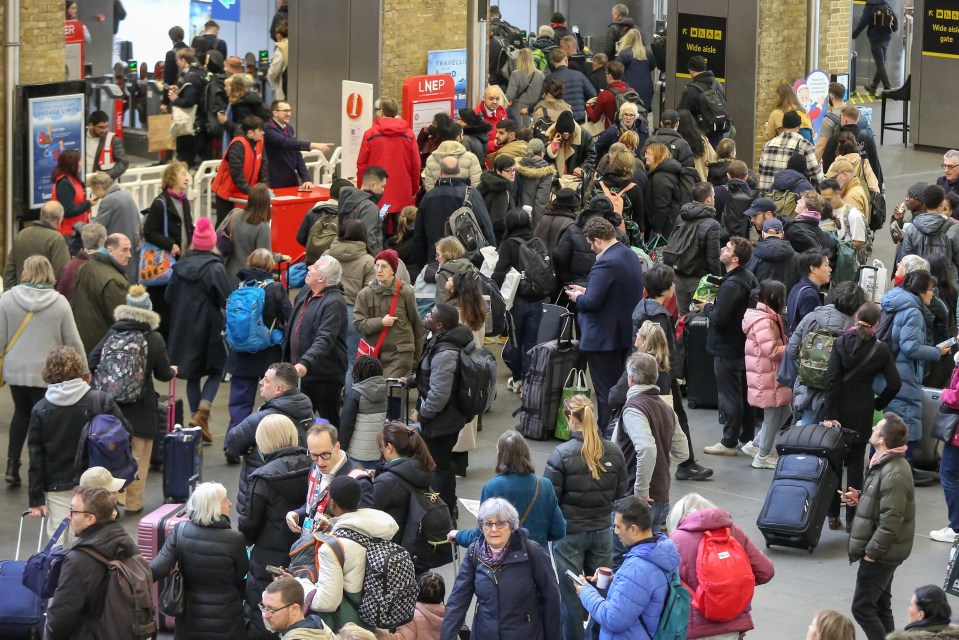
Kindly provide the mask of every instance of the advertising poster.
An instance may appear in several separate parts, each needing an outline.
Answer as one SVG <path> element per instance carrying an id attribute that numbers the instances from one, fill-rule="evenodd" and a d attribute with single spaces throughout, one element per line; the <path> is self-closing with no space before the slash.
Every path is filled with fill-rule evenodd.
<path id="1" fill-rule="evenodd" d="M 798 80 L 794 83 L 793 88 L 800 102 L 807 113 L 812 123 L 814 133 L 820 130 L 822 121 L 828 111 L 828 87 L 830 83 L 829 75 L 821 70 L 814 70 L 807 78 Z"/>
<path id="2" fill-rule="evenodd" d="M 349 81 L 342 81 L 342 87 L 341 106 L 342 110 L 341 125 L 341 177 L 348 179 L 358 178 L 356 171 L 358 155 L 364 133 L 372 126 L 374 107 L 372 84 Z"/>
<path id="3" fill-rule="evenodd" d="M 51 175 L 63 151 L 74 149 L 79 151 L 82 159 L 84 155 L 84 121 L 85 113 L 83 94 L 30 99 L 28 103 L 29 124 L 28 131 L 30 136 L 29 153 L 29 172 L 30 208 L 39 207 L 52 198 L 53 190 Z"/>
<path id="4" fill-rule="evenodd" d="M 427 75 L 448 74 L 454 79 L 455 103 L 455 109 L 466 108 L 466 102 L 467 86 L 466 82 L 467 74 L 467 49 L 459 49 L 432 51 L 428 51 L 428 66 Z"/>
<path id="5" fill-rule="evenodd" d="M 190 13 L 189 32 L 184 40 L 188 43 L 191 42 L 193 37 L 204 33 L 204 24 L 208 21 L 212 19 L 212 5 L 210 0 L 193 0 L 190 4 Z"/>

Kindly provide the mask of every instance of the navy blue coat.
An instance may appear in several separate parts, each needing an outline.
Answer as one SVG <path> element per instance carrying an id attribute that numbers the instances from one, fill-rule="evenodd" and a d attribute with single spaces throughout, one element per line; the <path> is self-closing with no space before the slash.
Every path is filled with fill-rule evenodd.
<path id="1" fill-rule="evenodd" d="M 297 186 L 306 181 L 310 181 L 310 176 L 308 172 L 301 151 L 310 151 L 310 142 L 297 140 L 294 128 L 288 124 L 284 130 L 274 119 L 269 119 L 264 126 L 265 152 L 269 159 L 268 169 L 270 187 L 275 188 Z"/>
<path id="2" fill-rule="evenodd" d="M 584 351 L 611 351 L 629 348 L 634 342 L 631 313 L 641 299 L 644 286 L 644 278 L 640 261 L 630 248 L 620 242 L 616 242 L 607 249 L 590 270 L 585 294 L 577 298 L 577 313 L 581 331 L 580 349 Z"/>
<path id="3" fill-rule="evenodd" d="M 587 77 L 578 71 L 573 70 L 565 66 L 561 66 L 546 77 L 543 85 L 551 79 L 563 83 L 564 93 L 563 99 L 570 105 L 574 119 L 578 122 L 582 122 L 586 115 L 586 100 L 597 96 L 596 90 Z"/>
<path id="4" fill-rule="evenodd" d="M 623 79 L 628 86 L 636 90 L 642 100 L 647 112 L 651 112 L 654 90 L 654 86 L 651 73 L 656 69 L 656 63 L 651 49 L 647 47 L 645 60 L 635 59 L 631 49 L 624 48 L 617 56 L 616 60 L 622 63 L 625 69 Z"/>
<path id="5" fill-rule="evenodd" d="M 477 548 L 481 541 L 473 542 L 466 554 L 447 603 L 440 639 L 455 640 L 464 622 L 474 594 L 477 600 L 473 626 L 473 637 L 489 640 L 521 639 L 526 640 L 544 640 L 562 637 L 559 590 L 549 556 L 543 548 L 528 539 L 524 529 L 514 530 L 508 543 L 507 556 L 495 572 L 479 560 Z"/>

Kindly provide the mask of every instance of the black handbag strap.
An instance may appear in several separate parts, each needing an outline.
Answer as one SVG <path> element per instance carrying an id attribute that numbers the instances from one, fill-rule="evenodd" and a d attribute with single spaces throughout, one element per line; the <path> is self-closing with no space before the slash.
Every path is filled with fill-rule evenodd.
<path id="1" fill-rule="evenodd" d="M 864 367 L 876 352 L 878 349 L 880 341 L 878 339 L 874 339 L 874 343 L 864 359 L 843 376 L 843 383 L 847 382 Z"/>

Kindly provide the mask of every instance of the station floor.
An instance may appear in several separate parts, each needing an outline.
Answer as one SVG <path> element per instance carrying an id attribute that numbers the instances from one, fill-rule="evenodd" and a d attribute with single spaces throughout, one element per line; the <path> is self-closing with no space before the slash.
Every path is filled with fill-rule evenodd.
<path id="1" fill-rule="evenodd" d="M 800 640 L 806 637 L 807 626 L 817 611 L 832 608 L 849 616 L 857 566 L 847 561 L 847 533 L 825 529 L 815 553 L 779 548 L 765 550 L 775 565 L 776 575 L 769 584 L 756 588 L 752 612 L 755 628 L 747 637 L 767 640 Z M 755 525 L 773 471 L 751 469 L 749 458 L 741 455 L 736 458 L 702 455 L 702 447 L 716 442 L 722 434 L 715 410 L 690 410 L 689 414 L 697 460 L 715 470 L 714 476 L 705 482 L 673 481 L 671 495 L 673 501 L 690 492 L 698 492 L 732 513 L 734 519 L 760 548 L 764 548 L 762 537 Z M 942 585 L 950 546 L 928 538 L 929 531 L 947 525 L 945 505 L 940 484 L 916 489 L 916 532 L 912 556 L 897 570 L 893 584 L 893 606 L 897 628 L 901 629 L 908 622 L 906 610 L 914 588 L 928 584 Z M 500 365 L 499 396 L 491 413 L 484 418 L 484 430 L 478 434 L 478 449 L 471 453 L 467 478 L 458 479 L 458 494 L 461 498 L 478 499 L 482 485 L 494 474 L 496 438 L 516 424 L 511 414 L 519 405 L 519 398 L 506 390 L 507 367 Z M 887 204 L 891 208 L 902 201 L 906 188 L 917 180 L 932 182 L 941 174 L 941 151 L 903 147 L 899 134 L 891 133 L 879 149 L 886 182 Z M 227 421 L 228 385 L 223 385 L 214 405 L 212 427 L 217 443 L 204 449 L 203 479 L 224 483 L 231 495 L 236 493 L 239 467 L 227 466 L 220 450 Z M 27 455 L 24 451 L 23 486 L 15 489 L 0 485 L 0 559 L 13 558 L 17 542 L 18 517 L 27 506 L 26 471 Z M 7 391 L 0 391 L 0 453 L 6 449 L 12 402 Z M 161 474 L 150 473 L 146 495 L 146 512 L 162 503 Z M 529 442 L 536 468 L 541 472 L 557 441 Z M 878 234 L 875 255 L 891 270 L 893 250 L 886 228 Z M 37 523 L 27 521 L 21 558 L 36 548 Z M 465 509 L 460 509 L 460 527 L 474 526 L 475 522 Z M 137 521 L 135 516 L 124 517 L 123 524 L 135 536 Z M 438 570 L 447 580 L 448 593 L 452 586 L 452 565 Z M 879 107 L 876 103 L 873 124 L 878 144 Z M 182 382 L 177 392 L 186 399 Z M 172 638 L 172 634 L 161 634 L 160 638 Z M 858 638 L 865 637 L 857 626 Z"/>

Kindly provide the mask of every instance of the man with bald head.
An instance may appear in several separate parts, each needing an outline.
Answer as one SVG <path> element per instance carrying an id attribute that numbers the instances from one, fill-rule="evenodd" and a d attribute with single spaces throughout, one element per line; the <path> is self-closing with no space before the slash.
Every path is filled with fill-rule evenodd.
<path id="1" fill-rule="evenodd" d="M 484 93 L 481 103 L 475 108 L 475 112 L 478 114 L 495 129 L 498 123 L 509 118 L 509 113 L 506 106 L 506 100 L 502 89 L 497 85 L 489 85 Z M 495 139 L 491 136 L 488 143 L 488 152 L 493 152 L 496 148 Z"/>
<path id="2" fill-rule="evenodd" d="M 445 226 L 452 213 L 463 205 L 468 198 L 475 216 L 488 245 L 495 246 L 494 231 L 484 202 L 480 194 L 470 186 L 470 179 L 459 177 L 460 170 L 457 156 L 446 156 L 440 162 L 440 177 L 433 188 L 425 194 L 420 204 L 415 224 L 414 237 L 415 263 L 425 265 L 435 260 L 435 242 L 448 235 Z"/>
<path id="3" fill-rule="evenodd" d="M 35 255 L 42 255 L 50 261 L 58 281 L 64 267 L 70 259 L 70 254 L 64 238 L 59 232 L 58 228 L 64 216 L 63 206 L 59 202 L 49 201 L 43 205 L 40 212 L 39 221 L 25 228 L 15 236 L 3 270 L 3 286 L 5 291 L 20 283 L 19 279 L 26 259 Z"/>
<path id="4" fill-rule="evenodd" d="M 100 341 L 114 322 L 114 311 L 117 306 L 126 303 L 127 292 L 130 284 L 125 275 L 125 269 L 131 257 L 131 242 L 124 234 L 116 233 L 108 236 L 103 247 L 91 255 L 89 262 L 79 269 L 72 304 L 74 316 L 85 350 L 88 354 Z"/>

